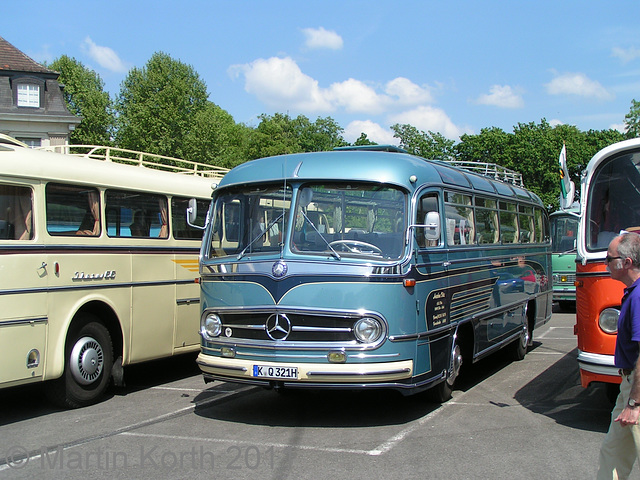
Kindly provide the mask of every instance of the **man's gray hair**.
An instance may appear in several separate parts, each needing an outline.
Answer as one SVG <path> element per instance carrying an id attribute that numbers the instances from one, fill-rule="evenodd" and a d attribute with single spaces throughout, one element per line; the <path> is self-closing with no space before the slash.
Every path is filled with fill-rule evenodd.
<path id="1" fill-rule="evenodd" d="M 618 255 L 624 258 L 630 258 L 634 267 L 640 268 L 640 235 L 636 233 L 631 232 L 620 235 L 620 241 L 618 244 Z"/>

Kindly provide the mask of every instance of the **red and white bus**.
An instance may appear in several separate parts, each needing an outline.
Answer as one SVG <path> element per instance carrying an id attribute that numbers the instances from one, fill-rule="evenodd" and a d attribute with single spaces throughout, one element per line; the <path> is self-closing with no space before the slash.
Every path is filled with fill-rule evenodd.
<path id="1" fill-rule="evenodd" d="M 624 284 L 611 278 L 604 262 L 609 242 L 622 231 L 640 231 L 640 137 L 611 145 L 598 152 L 589 162 L 581 180 L 581 205 L 579 229 L 577 242 L 576 281 L 577 322 L 574 329 L 578 342 L 578 359 L 582 386 L 586 387 L 593 382 L 604 382 L 611 386 L 611 393 L 615 392 L 621 380 L 614 362 L 614 355 L 618 317 Z"/>

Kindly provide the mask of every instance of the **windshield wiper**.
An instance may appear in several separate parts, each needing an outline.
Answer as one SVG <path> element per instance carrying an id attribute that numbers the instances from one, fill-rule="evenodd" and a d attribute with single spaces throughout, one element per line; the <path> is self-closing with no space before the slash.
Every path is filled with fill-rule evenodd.
<path id="1" fill-rule="evenodd" d="M 280 219 L 284 217 L 285 213 L 283 212 L 276 218 L 270 222 L 267 226 L 264 231 L 262 231 L 254 238 L 251 241 L 238 255 L 236 260 L 240 260 L 244 256 L 246 252 L 255 242 L 269 231 Z"/>
<path id="2" fill-rule="evenodd" d="M 310 224 L 315 231 L 328 247 L 331 250 L 332 254 L 336 259 L 341 260 L 341 256 L 338 253 L 330 244 L 324 237 L 316 227 L 313 222 L 309 219 L 304 210 L 302 210 L 303 217 L 304 217 L 306 221 Z"/>

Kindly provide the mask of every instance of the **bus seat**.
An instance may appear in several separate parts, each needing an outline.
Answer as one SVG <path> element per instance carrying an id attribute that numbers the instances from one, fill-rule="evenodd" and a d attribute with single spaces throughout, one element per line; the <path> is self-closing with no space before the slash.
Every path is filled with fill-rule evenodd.
<path id="1" fill-rule="evenodd" d="M 134 214 L 133 221 L 130 225 L 131 236 L 136 237 L 148 237 L 150 233 L 150 227 L 147 223 L 144 217 L 144 213 L 141 211 L 136 211 Z"/>
<path id="2" fill-rule="evenodd" d="M 3 239 L 15 239 L 15 232 L 14 225 L 8 221 L 0 220 L 0 238 Z"/>

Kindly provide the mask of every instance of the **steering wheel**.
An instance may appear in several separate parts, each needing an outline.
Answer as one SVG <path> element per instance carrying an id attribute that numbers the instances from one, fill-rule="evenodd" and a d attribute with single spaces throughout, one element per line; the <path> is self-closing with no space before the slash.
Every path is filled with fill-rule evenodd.
<path id="1" fill-rule="evenodd" d="M 382 255 L 382 250 L 378 247 L 372 244 L 366 242 L 354 240 L 337 240 L 329 243 L 329 246 L 333 247 L 336 246 L 343 246 L 348 252 L 353 253 L 364 253 L 365 250 L 370 250 L 376 254 Z"/>

